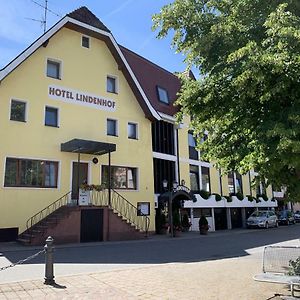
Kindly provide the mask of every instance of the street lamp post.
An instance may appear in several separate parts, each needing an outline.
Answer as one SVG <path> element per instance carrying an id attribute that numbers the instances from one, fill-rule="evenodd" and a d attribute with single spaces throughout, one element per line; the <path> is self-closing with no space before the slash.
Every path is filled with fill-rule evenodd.
<path id="1" fill-rule="evenodd" d="M 174 190 L 176 189 L 178 185 L 176 181 L 173 182 L 173 186 L 168 188 L 168 182 L 165 178 L 163 181 L 163 189 L 164 187 L 165 191 L 169 191 L 168 204 L 168 214 L 169 218 L 170 230 L 171 237 L 174 237 L 174 233 L 173 218 L 173 205 L 172 201 L 173 195 Z"/>

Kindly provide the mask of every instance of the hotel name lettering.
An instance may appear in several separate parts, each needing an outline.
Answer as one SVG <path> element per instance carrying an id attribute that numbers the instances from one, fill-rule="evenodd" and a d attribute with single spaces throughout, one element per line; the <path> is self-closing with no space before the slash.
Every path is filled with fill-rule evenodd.
<path id="1" fill-rule="evenodd" d="M 75 90 L 62 87 L 50 85 L 48 89 L 48 94 L 49 98 L 56 100 L 60 100 L 67 103 L 77 104 L 97 109 L 109 111 L 116 111 L 116 102 L 110 99 L 106 99 L 106 98 Z"/>

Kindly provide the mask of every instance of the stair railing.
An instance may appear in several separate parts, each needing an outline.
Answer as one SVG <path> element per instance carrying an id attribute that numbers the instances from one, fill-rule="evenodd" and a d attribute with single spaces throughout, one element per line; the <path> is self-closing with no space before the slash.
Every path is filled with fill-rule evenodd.
<path id="1" fill-rule="evenodd" d="M 137 207 L 133 205 L 125 198 L 117 192 L 115 190 L 111 190 L 111 203 L 109 206 L 109 193 L 107 189 L 100 191 L 91 191 L 90 196 L 90 201 L 92 205 L 101 206 L 108 206 L 115 212 L 116 212 L 127 221 L 141 231 L 145 232 L 146 236 L 148 235 L 150 221 L 149 217 L 138 211 Z M 70 191 L 43 209 L 27 220 L 26 225 L 27 230 L 26 231 L 30 236 L 30 241 L 33 235 L 32 232 L 33 226 L 40 222 L 61 207 L 67 205 L 71 191 Z"/>
<path id="2" fill-rule="evenodd" d="M 91 191 L 91 204 L 99 206 L 108 206 L 116 212 L 122 217 L 124 218 L 130 223 L 138 229 L 146 233 L 146 237 L 148 234 L 149 227 L 150 223 L 150 218 L 141 212 L 132 204 L 125 198 L 115 190 L 111 190 L 111 203 L 109 206 L 109 194 L 107 189 L 100 191 Z"/>
<path id="3" fill-rule="evenodd" d="M 70 191 L 43 209 L 27 220 L 26 224 L 27 230 L 27 231 L 31 228 L 36 224 L 40 222 L 55 211 L 61 207 L 67 205 L 71 191 Z"/>

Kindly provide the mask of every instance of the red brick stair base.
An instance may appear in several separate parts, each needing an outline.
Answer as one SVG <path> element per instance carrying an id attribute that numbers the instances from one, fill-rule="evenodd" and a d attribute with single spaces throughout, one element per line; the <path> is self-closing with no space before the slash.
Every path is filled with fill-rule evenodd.
<path id="1" fill-rule="evenodd" d="M 29 237 L 26 231 L 19 236 L 19 242 L 29 245 L 44 245 L 47 237 L 51 236 L 55 239 L 55 244 L 80 243 L 81 209 L 103 209 L 103 241 L 113 241 L 128 240 L 141 239 L 145 238 L 145 233 L 141 232 L 117 214 L 113 212 L 110 208 L 106 207 L 90 206 L 91 207 L 70 206 L 66 206 L 59 209 L 41 222 L 33 227 L 34 231 L 30 243 Z M 59 214 L 59 216 L 57 224 L 52 221 L 56 214 Z"/>

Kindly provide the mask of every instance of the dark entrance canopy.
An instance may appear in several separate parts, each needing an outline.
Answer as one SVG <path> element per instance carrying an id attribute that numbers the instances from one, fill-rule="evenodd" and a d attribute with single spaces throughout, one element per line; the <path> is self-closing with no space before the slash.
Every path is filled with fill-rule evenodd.
<path id="1" fill-rule="evenodd" d="M 61 151 L 64 152 L 80 153 L 84 154 L 101 155 L 109 153 L 116 151 L 116 145 L 114 144 L 95 141 L 86 140 L 80 139 L 73 139 L 69 141 L 61 144 Z"/>
<path id="2" fill-rule="evenodd" d="M 190 189 L 185 186 L 181 185 L 180 185 L 176 187 L 178 188 L 171 190 L 173 191 L 168 191 L 161 194 L 158 199 L 159 203 L 166 203 L 170 201 L 174 202 L 175 201 L 191 201 L 196 202 L 197 200 L 194 194 L 194 193 L 191 192 Z"/>
<path id="3" fill-rule="evenodd" d="M 114 144 L 95 141 L 86 140 L 80 139 L 73 139 L 69 141 L 61 144 L 61 151 L 64 152 L 78 153 L 77 184 L 76 188 L 77 196 L 77 205 L 79 204 L 80 178 L 80 158 L 81 154 L 101 155 L 108 154 L 108 163 L 109 169 L 108 179 L 109 201 L 109 205 L 111 202 L 111 153 L 116 151 L 116 145 Z M 73 195 L 73 188 L 72 193 Z M 74 196 L 75 198 L 75 191 Z"/>

